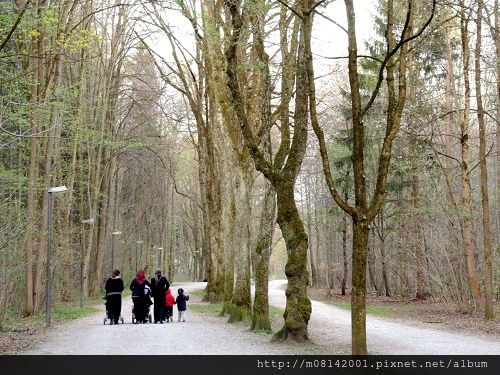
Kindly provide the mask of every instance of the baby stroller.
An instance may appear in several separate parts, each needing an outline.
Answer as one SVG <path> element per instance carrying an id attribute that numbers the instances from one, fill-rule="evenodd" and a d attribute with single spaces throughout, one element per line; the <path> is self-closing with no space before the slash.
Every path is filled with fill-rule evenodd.
<path id="1" fill-rule="evenodd" d="M 109 319 L 110 323 L 111 325 L 111 322 L 109 318 L 107 317 L 109 316 L 108 311 L 107 301 L 105 302 L 106 310 L 106 314 L 103 321 L 104 326 Z M 123 324 L 124 324 L 124 320 L 122 316 L 120 314 L 119 321 Z M 104 297 L 102 298 L 105 298 L 105 294 L 104 292 Z"/>
<path id="2" fill-rule="evenodd" d="M 147 313 L 145 317 L 145 321 L 147 324 L 147 322 L 151 323 L 152 321 L 152 317 L 150 311 L 150 307 L 153 303 L 151 300 L 150 294 L 151 292 L 150 288 L 146 285 L 144 291 L 144 296 L 147 300 Z M 132 305 L 132 323 L 134 324 L 136 323 L 136 319 L 134 309 L 134 305 Z"/>
<path id="3" fill-rule="evenodd" d="M 148 305 L 148 309 L 147 314 L 145 318 L 145 322 L 147 322 L 151 323 L 152 321 L 152 316 L 150 312 L 150 305 Z M 134 306 L 132 306 L 132 323 L 135 324 L 136 322 L 136 320 L 134 310 Z M 121 316 L 120 319 L 122 319 Z"/>

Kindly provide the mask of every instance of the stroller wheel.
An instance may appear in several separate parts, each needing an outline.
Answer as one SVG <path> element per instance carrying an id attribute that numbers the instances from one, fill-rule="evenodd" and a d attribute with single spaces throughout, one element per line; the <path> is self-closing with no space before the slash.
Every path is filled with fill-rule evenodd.
<path id="1" fill-rule="evenodd" d="M 124 323 L 124 321 L 123 317 L 120 317 L 120 320 L 123 325 Z"/>

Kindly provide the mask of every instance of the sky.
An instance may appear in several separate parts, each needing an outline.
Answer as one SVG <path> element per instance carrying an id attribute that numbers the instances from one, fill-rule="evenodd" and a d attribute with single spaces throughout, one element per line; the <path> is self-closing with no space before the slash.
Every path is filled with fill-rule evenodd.
<path id="1" fill-rule="evenodd" d="M 316 15 L 314 22 L 313 35 L 315 48 L 315 53 L 330 57 L 347 56 L 347 35 L 344 30 L 322 17 Z M 375 13 L 375 0 L 355 0 L 354 5 L 356 20 L 356 27 L 358 47 L 358 51 L 363 51 L 364 47 L 363 41 L 369 38 L 373 31 L 373 23 L 371 14 Z M 324 14 L 328 17 L 347 29 L 345 5 L 343 0 L 334 0 L 328 7 Z"/>
<path id="2" fill-rule="evenodd" d="M 345 56 L 347 49 L 347 36 L 345 32 L 336 25 L 322 17 L 316 16 L 314 19 L 313 37 L 316 51 L 322 52 L 316 52 L 328 57 L 339 56 Z M 363 48 L 363 40 L 369 37 L 373 29 L 371 15 L 375 10 L 375 6 L 376 0 L 354 0 L 355 13 L 356 17 L 356 26 L 358 38 L 358 48 L 361 52 Z M 326 10 L 320 10 L 328 17 L 347 29 L 347 24 L 345 12 L 345 4 L 343 0 L 333 0 L 328 6 Z M 173 25 L 178 24 L 179 34 L 175 36 L 182 38 L 182 33 L 186 27 L 191 35 L 191 30 L 190 26 L 184 18 L 176 14 L 176 17 L 168 17 L 168 24 Z M 160 38 L 160 46 L 164 44 L 163 38 Z M 190 34 L 188 37 L 190 42 L 192 37 Z"/>

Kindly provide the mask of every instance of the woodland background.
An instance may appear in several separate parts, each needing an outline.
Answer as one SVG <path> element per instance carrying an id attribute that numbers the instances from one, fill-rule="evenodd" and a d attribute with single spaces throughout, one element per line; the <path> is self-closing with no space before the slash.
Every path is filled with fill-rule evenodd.
<path id="1" fill-rule="evenodd" d="M 355 202 L 353 158 L 355 151 L 347 58 L 347 18 L 340 1 L 309 2 L 297 1 L 199 1 L 5 0 L 0 3 L 0 322 L 8 308 L 26 315 L 44 313 L 48 224 L 48 187 L 66 185 L 68 192 L 53 195 L 52 238 L 53 299 L 79 301 L 82 271 L 84 296 L 99 294 L 111 272 L 111 251 L 127 285 L 135 275 L 136 264 L 151 276 L 158 265 L 171 281 L 209 279 L 207 298 L 243 308 L 233 320 L 252 313 L 248 286 L 260 271 L 270 277 L 285 277 L 285 265 L 291 262 L 283 232 L 276 223 L 276 198 L 268 179 L 258 172 L 240 130 L 242 118 L 237 116 L 235 82 L 243 94 L 243 105 L 251 129 L 263 129 L 264 113 L 271 124 L 258 142 L 266 160 L 281 161 L 282 172 L 294 156 L 281 150 L 292 150 L 299 133 L 300 97 L 309 91 L 300 76 L 301 8 L 315 8 L 312 29 L 316 114 L 324 133 L 332 175 L 338 194 L 346 202 Z M 394 35 L 404 31 L 410 3 L 417 31 L 433 12 L 433 19 L 405 53 L 406 99 L 399 130 L 393 144 L 383 203 L 370 226 L 366 255 L 367 292 L 382 295 L 446 301 L 452 309 L 469 312 L 497 304 L 500 293 L 499 245 L 500 131 L 500 16 L 498 0 L 456 0 L 432 1 L 374 1 L 373 32 L 357 59 L 361 97 L 366 104 L 377 84 L 387 42 L 387 14 L 392 14 Z M 351 293 L 353 223 L 349 215 L 334 202 L 325 178 L 317 136 L 306 119 L 303 160 L 295 166 L 294 199 L 307 236 L 306 268 L 308 284 L 335 293 Z M 363 164 L 368 195 L 375 194 L 391 91 L 384 85 L 363 117 Z M 241 7 L 243 37 L 239 38 L 237 79 L 231 76 L 230 46 L 235 33 L 231 3 Z M 353 2 L 359 10 L 366 1 Z M 81 222 L 93 218 L 94 225 Z"/>

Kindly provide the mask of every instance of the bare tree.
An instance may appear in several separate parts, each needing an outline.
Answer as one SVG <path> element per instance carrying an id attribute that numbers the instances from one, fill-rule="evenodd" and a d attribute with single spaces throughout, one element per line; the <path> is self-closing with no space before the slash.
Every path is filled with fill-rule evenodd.
<path id="1" fill-rule="evenodd" d="M 406 12 L 406 18 L 400 40 L 395 40 L 395 12 L 393 0 L 389 0 L 387 4 L 386 42 L 387 48 L 384 59 L 381 63 L 376 87 L 367 103 L 363 105 L 360 93 L 360 82 L 358 70 L 358 54 L 356 36 L 354 4 L 352 0 L 345 0 L 347 17 L 348 55 L 348 63 L 352 116 L 354 136 L 352 159 L 354 175 L 355 204 L 352 206 L 342 199 L 337 190 L 331 173 L 325 139 L 316 114 L 316 102 L 312 54 L 310 45 L 311 37 L 310 15 L 316 4 L 311 2 L 304 18 L 308 59 L 309 89 L 311 112 L 311 121 L 319 142 L 325 176 L 331 194 L 337 204 L 351 216 L 353 224 L 352 315 L 352 355 L 367 355 L 366 336 L 366 276 L 367 248 L 371 223 L 379 212 L 386 194 L 386 186 L 393 142 L 399 130 L 406 99 L 406 82 L 409 42 L 419 37 L 430 23 L 433 17 L 436 1 L 433 1 L 430 18 L 418 32 L 413 33 L 413 2 L 409 2 Z M 386 130 L 380 150 L 376 186 L 369 201 L 366 180 L 364 148 L 365 128 L 364 117 L 376 98 L 384 80 L 387 85 L 387 109 Z"/>

